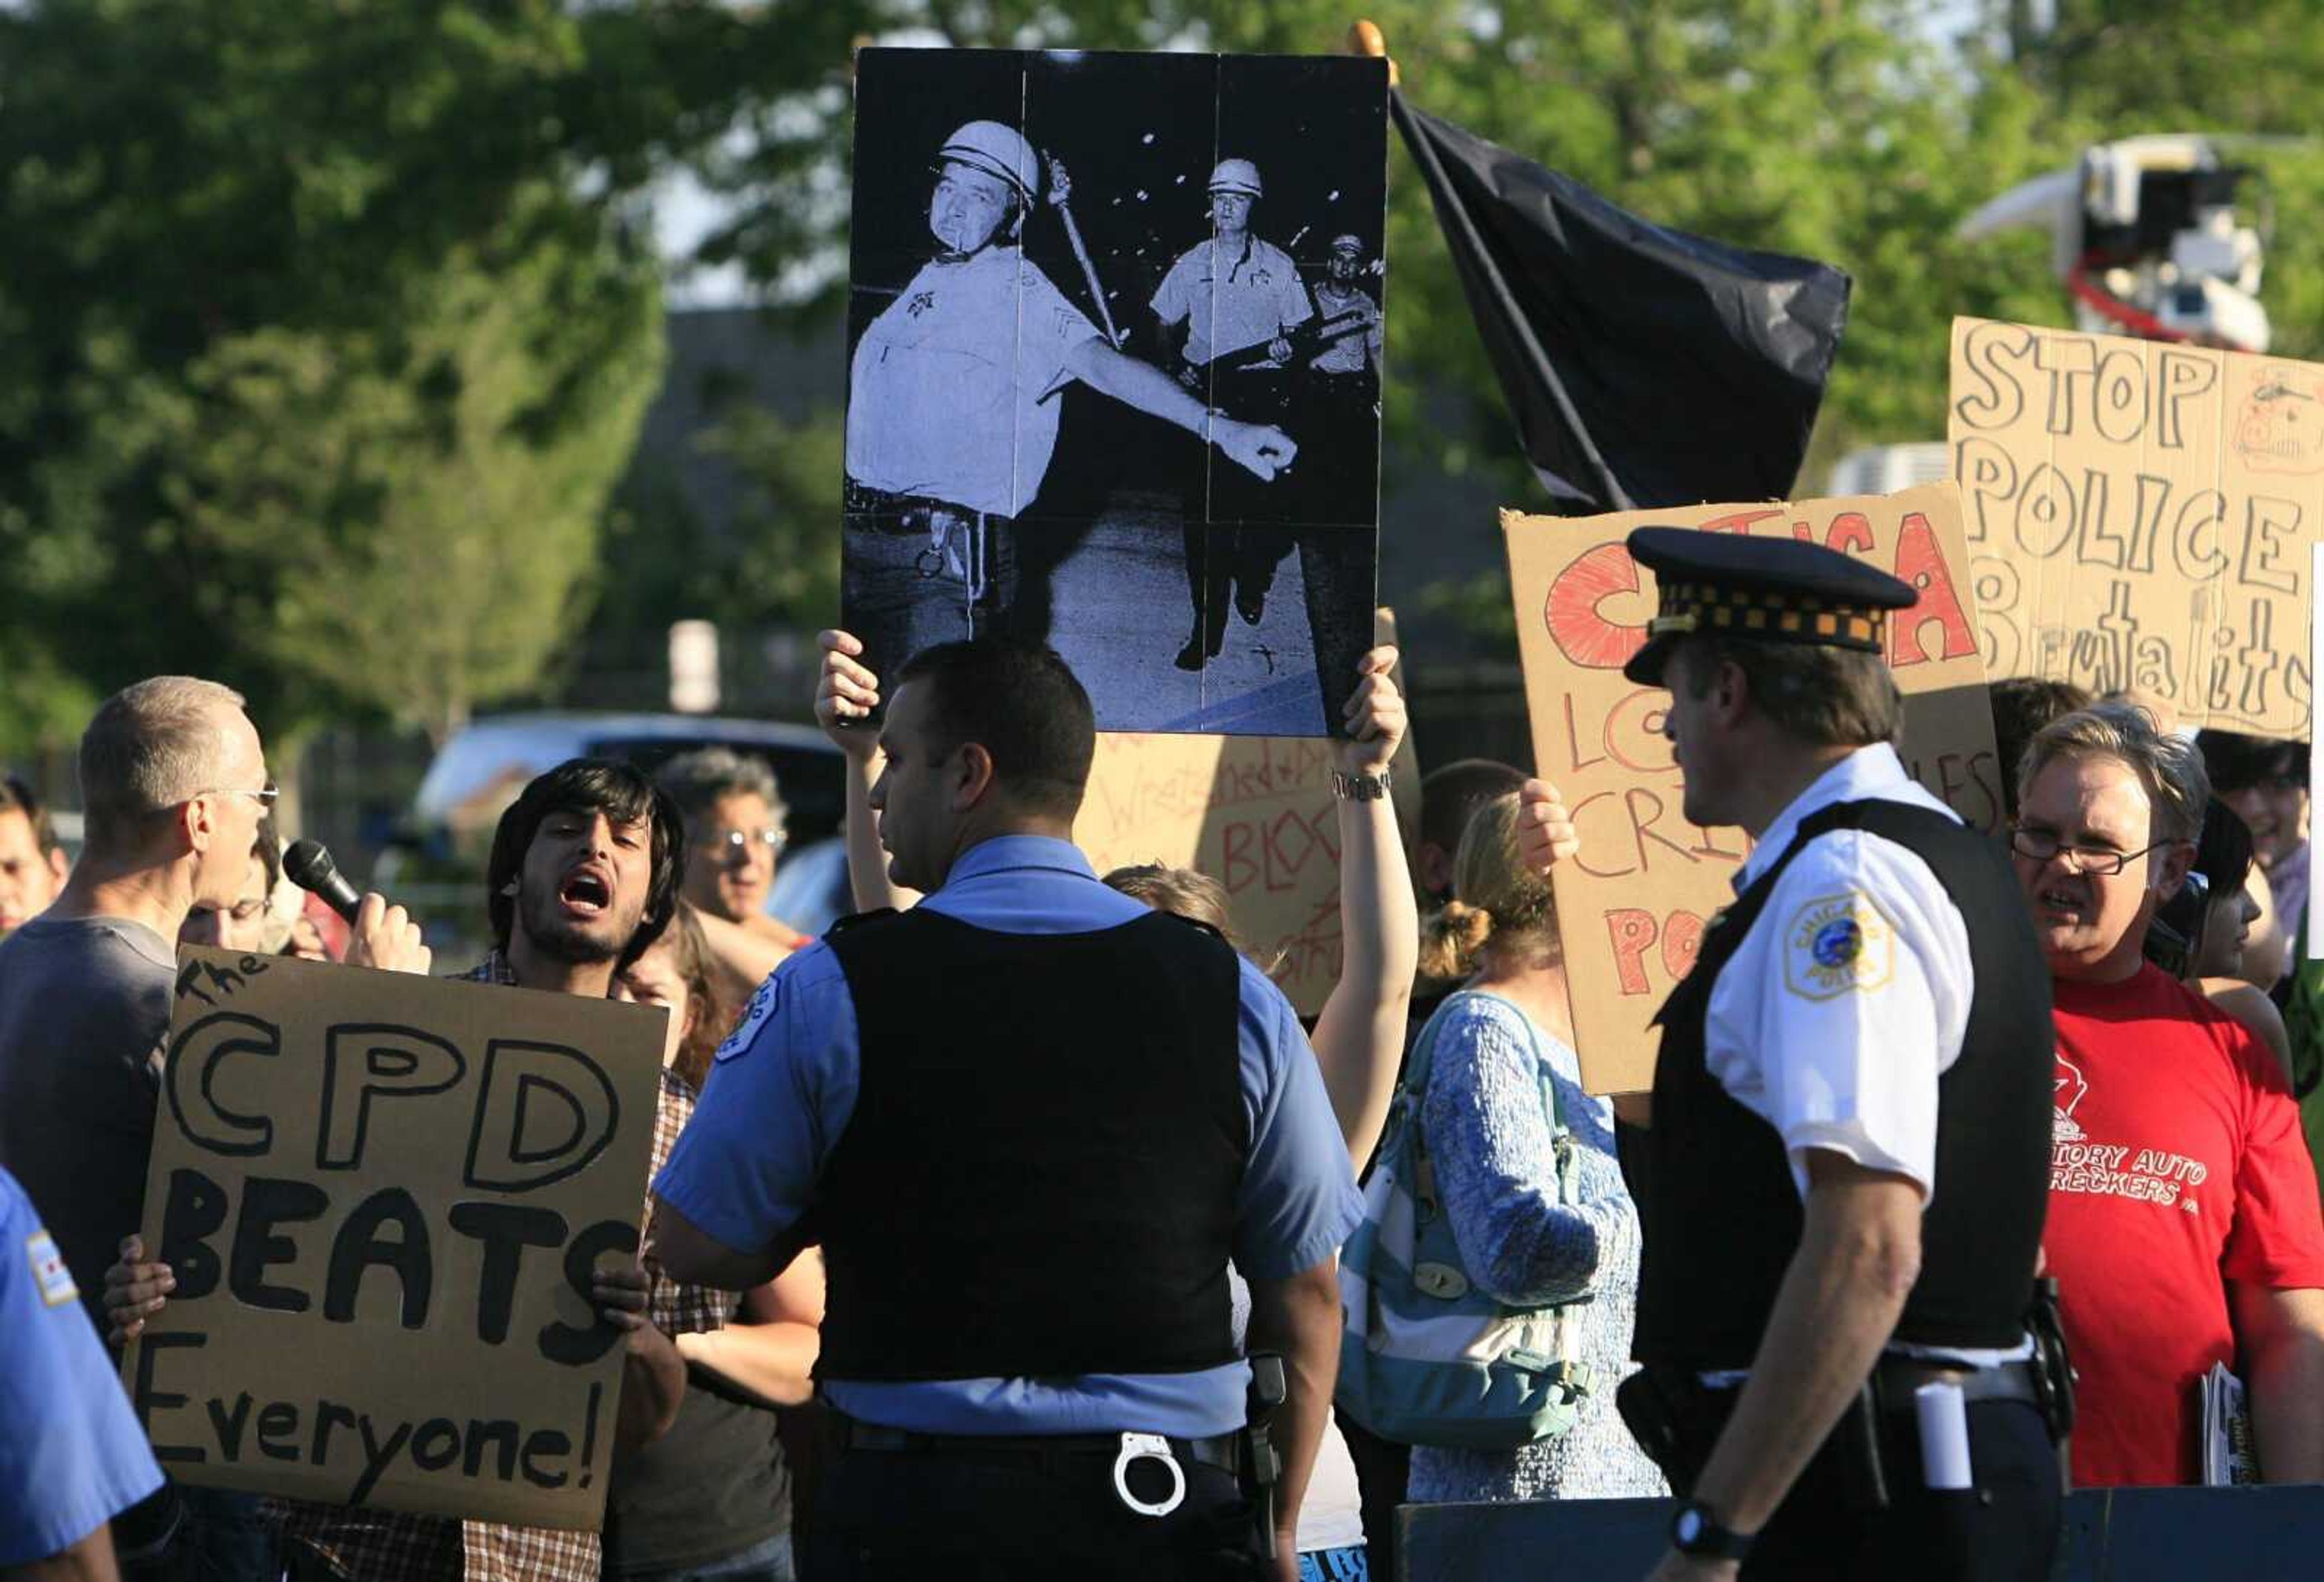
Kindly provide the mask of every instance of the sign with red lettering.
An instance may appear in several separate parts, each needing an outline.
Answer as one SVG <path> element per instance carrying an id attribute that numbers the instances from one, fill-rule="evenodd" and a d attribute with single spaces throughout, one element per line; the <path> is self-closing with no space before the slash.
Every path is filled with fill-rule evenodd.
<path id="1" fill-rule="evenodd" d="M 1340 815 L 1332 787 L 1337 743 L 1323 739 L 1099 732 L 1093 768 L 1074 835 L 1102 875 L 1115 867 L 1155 863 L 1194 869 L 1222 882 L 1228 893 L 1231 924 L 1248 952 L 1274 978 L 1303 1016 L 1317 1015 L 1341 973 Z M 1389 767 L 1397 819 L 1417 815 L 1419 771 L 1409 735 Z"/>
<path id="2" fill-rule="evenodd" d="M 189 947 L 182 949 L 141 1235 L 177 1280 L 165 1308 L 126 1348 L 122 1375 L 159 1460 L 180 1482 L 341 1504 L 592 1531 L 601 1526 L 622 1382 L 624 1334 L 600 1319 L 589 1292 L 594 1271 L 635 1256 L 657 1100 L 663 1012 L 624 1003 Z"/>
<path id="3" fill-rule="evenodd" d="M 2306 637 L 2311 614 L 2310 550 L 2324 536 L 2324 365 L 1966 317 L 1954 319 L 1949 429 L 1989 674 L 2064 678 L 2098 693 L 2126 690 L 2154 704 L 2172 722 L 2291 739 L 2308 736 L 2314 671 Z"/>
<path id="4" fill-rule="evenodd" d="M 1663 731 L 1670 694 L 1626 681 L 1620 668 L 1645 643 L 1656 601 L 1653 573 L 1633 562 L 1625 543 L 1631 529 L 1648 524 L 1801 538 L 1856 555 L 1919 588 L 1920 605 L 1890 623 L 1887 657 L 1907 704 L 1904 757 L 1908 769 L 1973 826 L 1995 831 L 2003 818 L 2002 793 L 1957 491 L 1947 483 L 1891 495 L 1621 513 L 1572 520 L 1503 512 L 1537 772 L 1556 786 L 1573 814 L 1582 850 L 1555 873 L 1554 889 L 1585 1088 L 1599 1094 L 1642 1091 L 1650 1086 L 1657 1038 L 1651 1017 L 1692 964 L 1707 920 L 1733 896 L 1729 878 L 1750 848 L 1741 830 L 1700 828 L 1684 817 L 1682 776 Z"/>

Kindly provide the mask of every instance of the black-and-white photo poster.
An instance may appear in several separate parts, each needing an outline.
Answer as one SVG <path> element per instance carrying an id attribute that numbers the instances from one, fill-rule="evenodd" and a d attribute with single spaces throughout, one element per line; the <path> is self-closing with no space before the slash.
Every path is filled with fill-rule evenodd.
<path id="1" fill-rule="evenodd" d="M 872 49 L 858 54 L 842 617 L 882 675 L 929 644 L 989 632 L 1053 645 L 1083 678 L 1106 730 L 1317 736 L 1333 729 L 1372 631 L 1377 547 L 1379 388 L 1383 339 L 1387 82 L 1383 60 L 1327 58 Z"/>

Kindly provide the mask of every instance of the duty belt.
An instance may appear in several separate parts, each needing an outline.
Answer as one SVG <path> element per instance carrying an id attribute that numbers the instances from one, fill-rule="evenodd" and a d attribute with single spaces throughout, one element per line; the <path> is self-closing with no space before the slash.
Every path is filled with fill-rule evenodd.
<path id="1" fill-rule="evenodd" d="M 946 1455 L 979 1458 L 1025 1458 L 1039 1460 L 1058 1457 L 1113 1457 L 1114 1490 L 1127 1507 L 1142 1515 L 1165 1516 L 1182 1504 L 1187 1488 L 1180 1461 L 1213 1467 L 1237 1476 L 1241 1465 L 1238 1433 L 1191 1439 L 1134 1432 L 1039 1436 L 931 1434 L 871 1424 L 839 1417 L 839 1442 L 844 1451 Z M 1170 1492 L 1159 1501 L 1144 1501 L 1130 1492 L 1126 1476 L 1130 1465 L 1148 1458 L 1168 1467 L 1172 1480 Z"/>
<path id="2" fill-rule="evenodd" d="M 1897 1412 L 1913 1409 L 1913 1392 L 1923 1384 L 1941 1382 L 1957 1384 L 1966 1405 L 1986 1401 L 2016 1400 L 2039 1404 L 2034 1366 L 2029 1361 L 2015 1361 L 1978 1367 L 1891 1353 L 1881 1356 L 1875 1371 L 1884 1388 L 1883 1409 Z"/>

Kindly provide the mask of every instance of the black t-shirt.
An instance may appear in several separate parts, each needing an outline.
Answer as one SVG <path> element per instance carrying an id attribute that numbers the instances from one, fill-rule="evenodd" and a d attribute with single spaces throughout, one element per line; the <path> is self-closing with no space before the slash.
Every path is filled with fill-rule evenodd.
<path id="1" fill-rule="evenodd" d="M 697 1370 L 691 1373 L 676 1422 L 663 1438 L 617 1457 L 604 1532 L 604 1572 L 608 1577 L 639 1576 L 704 1566 L 745 1551 L 791 1528 L 790 1476 L 777 1439 L 775 1412 L 723 1393 Z"/>

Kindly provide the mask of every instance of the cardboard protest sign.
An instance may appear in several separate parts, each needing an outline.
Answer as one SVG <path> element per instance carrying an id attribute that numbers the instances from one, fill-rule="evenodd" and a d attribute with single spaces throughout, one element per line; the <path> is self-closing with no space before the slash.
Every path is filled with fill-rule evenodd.
<path id="1" fill-rule="evenodd" d="M 1953 327 L 1949 437 L 1963 505 L 1989 674 L 2065 678 L 2098 692 L 2129 689 L 2181 722 L 2283 738 L 2308 734 L 2313 674 L 2306 635 L 2310 616 L 2310 556 L 2324 520 L 2324 366 L 2202 348 L 1960 317 Z"/>
<path id="2" fill-rule="evenodd" d="M 2306 954 L 2312 959 L 2324 959 L 2324 906 L 2310 905 L 2308 932 L 2304 943 Z M 2318 787 L 2324 783 L 2319 769 L 2324 769 L 2324 743 L 2311 740 L 2310 750 L 2310 817 L 2312 823 Z M 2324 673 L 2324 619 L 2311 619 L 2311 675 Z M 2312 836 L 2309 842 L 2310 897 L 2324 896 L 2316 880 L 2324 875 L 2324 858 L 2319 858 L 2319 843 Z M 2324 542 L 2319 542 L 2312 550 L 2311 595 L 2324 599 Z M 2287 933 L 2300 926 L 2295 920 L 2286 924 Z"/>
<path id="3" fill-rule="evenodd" d="M 1232 924 L 1256 960 L 1275 966 L 1275 979 L 1304 1016 L 1318 1013 L 1341 973 L 1338 813 L 1331 785 L 1337 748 L 1320 739 L 1100 732 L 1092 776 L 1074 834 L 1101 874 L 1119 866 L 1150 863 L 1191 867 L 1217 878 L 1228 890 Z M 1392 793 L 1399 821 L 1417 816 L 1420 770 L 1409 734 L 1390 765 Z M 1383 623 L 1379 641 L 1393 641 L 1393 624 Z"/>
<path id="4" fill-rule="evenodd" d="M 1652 573 L 1634 563 L 1624 544 L 1632 529 L 1651 524 L 1800 538 L 1856 555 L 1921 588 L 1920 606 L 1890 622 L 1887 658 L 1906 697 L 1905 767 L 1975 828 L 1997 829 L 2004 806 L 1956 491 L 1949 483 L 1883 496 L 1621 513 L 1574 520 L 1503 514 L 1537 772 L 1556 786 L 1573 814 L 1582 852 L 1557 870 L 1554 886 L 1585 1089 L 1604 1094 L 1649 1088 L 1658 1038 L 1650 1019 L 1692 964 L 1707 918 L 1733 897 L 1730 878 L 1750 848 L 1739 829 L 1700 829 L 1683 816 L 1682 776 L 1662 731 L 1670 694 L 1624 680 L 1620 667 L 1644 645 L 1657 600 Z"/>
<path id="5" fill-rule="evenodd" d="M 189 947 L 182 952 L 141 1235 L 178 1281 L 165 1309 L 126 1349 L 123 1375 L 159 1461 L 181 1482 L 339 1504 L 583 1530 L 601 1525 L 621 1384 L 622 1333 L 599 1320 L 588 1294 L 593 1269 L 628 1259 L 637 1247 L 657 1097 L 663 1018 L 646 1007 Z"/>

